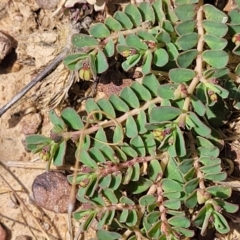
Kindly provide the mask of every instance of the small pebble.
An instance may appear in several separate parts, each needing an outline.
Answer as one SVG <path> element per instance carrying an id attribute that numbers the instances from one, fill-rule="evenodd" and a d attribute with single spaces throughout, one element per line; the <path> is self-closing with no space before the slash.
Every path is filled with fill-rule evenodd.
<path id="1" fill-rule="evenodd" d="M 20 123 L 21 129 L 21 133 L 28 135 L 37 133 L 38 130 L 41 125 L 42 121 L 42 119 L 41 115 L 37 113 L 32 113 L 34 114 L 28 114 L 23 117 Z"/>
<path id="2" fill-rule="evenodd" d="M 7 238 L 6 230 L 1 226 L 1 223 L 0 226 L 0 240 L 6 240 Z"/>
<path id="3" fill-rule="evenodd" d="M 67 177 L 62 174 L 62 173 L 55 171 L 49 171 L 51 172 L 46 172 L 36 177 L 32 185 L 32 189 L 35 203 L 39 206 L 48 210 L 58 213 L 66 213 L 68 208 L 71 185 L 67 182 Z"/>

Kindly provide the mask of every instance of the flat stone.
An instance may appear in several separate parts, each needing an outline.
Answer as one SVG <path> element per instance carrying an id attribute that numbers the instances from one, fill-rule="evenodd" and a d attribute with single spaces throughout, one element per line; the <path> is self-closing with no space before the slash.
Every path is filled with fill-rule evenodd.
<path id="1" fill-rule="evenodd" d="M 37 205 L 48 210 L 58 213 L 66 213 L 68 209 L 69 199 L 71 187 L 67 180 L 67 177 L 61 173 L 56 171 L 50 171 L 39 175 L 35 179 L 32 185 L 32 189 L 35 202 Z"/>

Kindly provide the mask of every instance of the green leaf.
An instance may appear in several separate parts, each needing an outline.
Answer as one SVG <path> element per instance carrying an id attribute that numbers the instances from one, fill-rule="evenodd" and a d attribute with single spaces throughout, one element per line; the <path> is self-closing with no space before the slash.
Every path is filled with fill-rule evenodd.
<path id="1" fill-rule="evenodd" d="M 129 55 L 131 56 L 127 57 L 127 60 L 122 63 L 122 68 L 125 69 L 123 70 L 127 72 L 128 71 L 137 64 L 140 60 L 142 56 L 139 54 L 135 54 L 133 55 Z"/>
<path id="2" fill-rule="evenodd" d="M 146 51 L 144 58 L 145 58 L 143 64 L 141 68 L 142 68 L 142 73 L 145 75 L 149 73 L 150 73 L 151 69 L 152 61 L 153 57 L 152 52 L 148 51 Z"/>
<path id="3" fill-rule="evenodd" d="M 208 165 L 212 165 L 219 164 L 221 163 L 221 159 L 214 157 L 200 157 L 199 160 L 201 163 L 207 166 Z"/>
<path id="4" fill-rule="evenodd" d="M 45 144 L 49 144 L 52 140 L 49 138 L 39 134 L 34 134 L 30 135 L 27 135 L 25 139 L 26 145 L 30 145 L 30 144 L 34 145 Z"/>
<path id="5" fill-rule="evenodd" d="M 207 187 L 206 191 L 213 195 L 214 196 L 218 198 L 223 199 L 229 198 L 232 194 L 232 189 L 230 187 L 226 186 L 209 186 L 211 187 Z"/>
<path id="6" fill-rule="evenodd" d="M 164 191 L 165 192 L 179 192 L 183 191 L 183 186 L 179 183 L 178 182 L 171 179 L 164 178 L 161 182 L 162 188 Z"/>
<path id="7" fill-rule="evenodd" d="M 98 50 L 98 52 L 96 58 L 96 65 L 97 73 L 101 73 L 105 72 L 108 68 L 109 67 L 107 59 L 105 55 L 102 50 Z"/>
<path id="8" fill-rule="evenodd" d="M 179 36 L 184 35 L 190 33 L 192 33 L 194 31 L 196 24 L 196 22 L 192 20 L 184 20 L 186 21 L 182 21 L 175 26 L 175 29 L 178 35 L 181 35 Z"/>
<path id="9" fill-rule="evenodd" d="M 113 17 L 119 22 L 120 22 L 123 27 L 123 28 L 127 29 L 131 29 L 133 27 L 133 23 L 132 22 L 126 13 L 125 13 L 121 11 L 116 11 Z"/>
<path id="10" fill-rule="evenodd" d="M 108 145 L 105 145 L 101 147 L 102 152 L 105 157 L 106 158 L 114 163 L 119 163 L 119 159 L 117 158 L 113 149 Z"/>
<path id="11" fill-rule="evenodd" d="M 147 206 L 151 204 L 153 204 L 157 201 L 157 197 L 151 194 L 147 195 L 145 195 L 140 198 L 139 200 L 139 204 L 142 206 Z"/>
<path id="12" fill-rule="evenodd" d="M 179 233 L 184 236 L 188 238 L 192 238 L 195 234 L 196 233 L 192 230 L 187 229 L 179 227 L 174 227 L 171 229 L 177 233 Z"/>
<path id="13" fill-rule="evenodd" d="M 168 163 L 166 168 L 165 170 L 165 174 L 166 178 L 173 179 L 171 180 L 176 180 L 177 182 L 182 183 L 186 181 L 184 180 L 182 175 L 179 170 L 176 162 L 174 158 L 173 157 L 169 157 L 168 159 Z"/>
<path id="14" fill-rule="evenodd" d="M 123 28 L 119 22 L 114 18 L 113 17 L 109 17 L 105 19 L 104 24 L 111 30 L 117 32 L 122 30 Z"/>
<path id="15" fill-rule="evenodd" d="M 168 219 L 168 223 L 173 226 L 185 228 L 189 228 L 191 224 L 189 219 L 187 217 L 183 216 L 174 216 Z"/>
<path id="16" fill-rule="evenodd" d="M 77 220 L 81 220 L 82 219 L 86 216 L 92 213 L 93 210 L 89 209 L 91 210 L 82 209 L 84 210 L 79 210 L 75 212 L 73 212 L 73 217 Z"/>
<path id="17" fill-rule="evenodd" d="M 131 147 L 126 143 L 124 143 L 121 147 L 122 151 L 126 154 L 131 157 L 133 157 L 133 158 L 138 156 L 138 153 Z"/>
<path id="18" fill-rule="evenodd" d="M 180 83 L 187 82 L 191 80 L 195 77 L 196 74 L 195 71 L 191 70 L 192 69 L 178 68 L 174 68 L 169 71 L 169 76 L 170 80 L 176 83 Z"/>
<path id="19" fill-rule="evenodd" d="M 66 143 L 64 140 L 59 146 L 56 151 L 53 157 L 53 162 L 55 166 L 60 166 L 64 165 L 64 162 L 66 150 Z"/>
<path id="20" fill-rule="evenodd" d="M 95 169 L 97 168 L 97 164 L 90 156 L 86 150 L 81 150 L 78 156 L 77 151 L 76 154 L 76 158 L 87 166 L 91 167 Z"/>
<path id="21" fill-rule="evenodd" d="M 191 103 L 196 113 L 200 116 L 204 116 L 206 112 L 206 108 L 204 104 L 203 105 L 202 101 L 197 98 L 193 95 L 191 97 Z"/>
<path id="22" fill-rule="evenodd" d="M 153 183 L 152 181 L 147 179 L 143 177 L 140 177 L 139 181 L 137 182 L 132 182 L 128 185 L 126 186 L 132 194 L 139 194 L 144 192 L 148 190 Z"/>
<path id="23" fill-rule="evenodd" d="M 114 130 L 113 137 L 113 143 L 121 144 L 122 141 L 124 137 L 123 135 L 123 131 L 122 126 L 117 125 Z"/>
<path id="24" fill-rule="evenodd" d="M 138 133 L 142 134 L 147 132 L 147 130 L 145 126 L 146 122 L 147 122 L 147 118 L 145 112 L 142 110 L 140 110 L 140 111 L 135 122 L 136 122 Z"/>
<path id="25" fill-rule="evenodd" d="M 129 198 L 125 196 L 123 196 L 121 197 L 119 202 L 122 203 L 129 205 L 135 205 L 134 201 L 133 201 Z"/>
<path id="26" fill-rule="evenodd" d="M 158 239 L 162 240 L 163 239 L 159 238 L 161 233 L 160 228 L 161 230 L 161 220 L 158 221 L 153 223 L 153 227 L 152 225 L 151 227 L 147 233 L 148 238 L 149 237 L 148 239 Z"/>
<path id="27" fill-rule="evenodd" d="M 163 6 L 162 1 L 158 0 L 156 1 L 154 1 L 152 5 L 154 12 L 155 17 L 156 15 L 156 21 L 160 22 L 161 24 L 162 22 L 165 18 L 165 14 L 163 10 Z"/>
<path id="28" fill-rule="evenodd" d="M 184 189 L 186 193 L 190 194 L 191 193 L 195 190 L 198 185 L 200 180 L 198 179 L 200 178 L 195 178 L 191 180 L 184 185 Z"/>
<path id="29" fill-rule="evenodd" d="M 180 209 L 181 205 L 181 204 L 180 200 L 176 199 L 172 199 L 168 200 L 165 200 L 163 203 L 164 206 L 170 209 L 174 209 L 175 210 Z"/>
<path id="30" fill-rule="evenodd" d="M 141 2 L 138 6 L 138 8 L 143 18 L 144 23 L 145 21 L 149 21 L 153 23 L 151 24 L 155 23 L 155 15 L 152 7 L 149 3 L 145 2 Z"/>
<path id="31" fill-rule="evenodd" d="M 128 226 L 135 226 L 138 220 L 138 216 L 136 210 L 129 210 L 129 213 L 127 218 L 126 223 Z"/>
<path id="32" fill-rule="evenodd" d="M 138 181 L 141 173 L 140 170 L 140 166 L 138 162 L 134 164 L 133 167 L 133 171 L 131 179 L 131 181 Z"/>
<path id="33" fill-rule="evenodd" d="M 96 62 L 96 56 L 92 54 L 89 54 L 89 66 L 91 71 L 93 75 L 93 79 L 96 80 L 97 75 Z"/>
<path id="34" fill-rule="evenodd" d="M 144 50 L 147 50 L 148 48 L 147 44 L 145 42 L 141 41 L 141 39 L 137 36 L 134 34 L 129 34 L 128 36 L 127 34 L 126 41 L 126 42 L 128 46 Z"/>
<path id="35" fill-rule="evenodd" d="M 171 61 L 175 61 L 178 55 L 179 54 L 176 46 L 172 43 L 167 43 L 169 44 L 166 44 L 167 51 L 169 56 L 169 60 Z"/>
<path id="36" fill-rule="evenodd" d="M 145 30 L 141 30 L 136 33 L 138 36 L 139 37 L 147 42 L 149 41 L 155 43 L 157 42 L 156 39 L 152 34 Z"/>
<path id="37" fill-rule="evenodd" d="M 92 47 L 98 45 L 98 41 L 95 38 L 85 34 L 74 34 L 72 37 L 72 43 L 75 47 L 79 48 L 88 47 Z"/>
<path id="38" fill-rule="evenodd" d="M 96 134 L 94 138 L 95 140 L 93 146 L 94 144 L 94 147 L 100 148 L 105 144 L 103 143 L 107 143 L 107 139 L 106 134 L 103 128 L 101 127 L 100 127 Z"/>
<path id="39" fill-rule="evenodd" d="M 104 189 L 108 188 L 111 182 L 111 175 L 107 175 L 105 176 L 101 178 L 100 177 L 99 183 L 98 183 L 101 188 Z"/>
<path id="40" fill-rule="evenodd" d="M 98 240 L 107 240 L 105 239 L 111 240 L 120 239 L 121 237 L 121 235 L 120 234 L 115 232 L 111 232 L 106 230 L 100 229 L 102 230 L 97 230 L 97 234 Z"/>
<path id="41" fill-rule="evenodd" d="M 108 28 L 107 28 L 105 24 L 101 23 L 95 23 L 90 26 L 89 32 L 93 37 L 100 38 L 104 38 L 109 37 L 111 33 L 110 32 Z"/>
<path id="42" fill-rule="evenodd" d="M 226 47 L 228 43 L 226 39 L 220 38 L 214 35 L 213 35 L 208 34 L 204 35 L 204 40 L 210 48 L 210 49 L 215 50 L 222 50 Z"/>
<path id="43" fill-rule="evenodd" d="M 175 4 L 179 5 L 184 4 L 197 3 L 198 3 L 198 0 L 175 0 Z"/>
<path id="44" fill-rule="evenodd" d="M 152 99 L 150 92 L 148 91 L 146 87 L 143 86 L 143 85 L 136 81 L 135 81 L 131 84 L 130 88 L 131 86 L 131 90 L 132 88 L 136 94 L 138 99 L 146 101 L 148 101 Z"/>
<path id="45" fill-rule="evenodd" d="M 97 225 L 97 228 L 98 230 L 103 228 L 106 223 L 107 218 L 109 217 L 110 212 L 108 209 L 107 212 L 106 210 L 101 218 L 101 221 L 100 219 Z"/>
<path id="46" fill-rule="evenodd" d="M 186 198 L 184 202 L 186 206 L 187 207 L 191 209 L 193 209 L 197 204 L 197 190 L 196 190 L 192 192 L 191 192 L 187 198 Z"/>
<path id="47" fill-rule="evenodd" d="M 159 123 L 165 121 L 169 121 L 174 119 L 179 116 L 182 112 L 179 108 L 166 106 L 162 106 L 164 107 L 157 107 L 153 108 L 151 112 L 150 111 L 150 116 L 151 122 L 154 122 Z"/>
<path id="48" fill-rule="evenodd" d="M 124 88 L 123 89 L 120 93 L 120 98 L 124 100 L 130 107 L 135 108 L 139 108 L 140 106 L 140 104 L 137 96 L 133 90 L 128 86 Z"/>
<path id="49" fill-rule="evenodd" d="M 124 11 L 128 16 L 136 27 L 140 25 L 141 25 L 142 21 L 142 17 L 140 12 L 138 8 L 137 9 L 136 5 L 132 4 L 128 4 L 124 10 Z"/>
<path id="50" fill-rule="evenodd" d="M 219 151 L 218 147 L 212 146 L 212 147 L 210 146 L 208 147 L 198 147 L 198 151 L 199 155 L 205 157 L 203 156 L 212 157 L 218 157 L 219 155 Z"/>
<path id="51" fill-rule="evenodd" d="M 115 109 L 121 112 L 128 112 L 129 110 L 129 108 L 127 104 L 115 94 L 112 94 L 109 99 Z"/>
<path id="52" fill-rule="evenodd" d="M 226 24 L 221 23 L 213 21 L 205 20 L 202 22 L 204 29 L 205 29 L 207 34 L 216 35 L 214 36 L 220 37 L 220 38 L 225 36 L 227 34 L 228 30 L 228 28 Z"/>
<path id="53" fill-rule="evenodd" d="M 75 54 L 72 54 L 67 56 L 63 61 L 64 65 L 66 66 L 72 63 L 75 63 L 79 61 L 80 60 L 86 59 L 88 56 L 88 54 L 84 53 L 79 53 Z"/>
<path id="54" fill-rule="evenodd" d="M 99 162 L 102 163 L 106 162 L 106 161 L 103 154 L 102 153 L 99 149 L 100 148 L 94 147 L 93 147 L 89 149 L 88 152 L 90 156 L 95 162 Z"/>
<path id="55" fill-rule="evenodd" d="M 189 33 L 182 35 L 176 40 L 175 44 L 178 46 L 180 50 L 188 50 L 192 48 L 197 45 L 198 39 L 199 37 L 197 33 L 193 32 L 194 33 Z"/>
<path id="56" fill-rule="evenodd" d="M 171 39 L 170 35 L 169 33 L 165 31 L 162 31 L 158 34 L 157 34 L 156 38 L 159 43 L 163 43 L 167 44 L 170 43 Z"/>
<path id="57" fill-rule="evenodd" d="M 125 223 L 126 222 L 129 212 L 129 210 L 127 209 L 123 209 L 123 211 L 122 211 L 118 220 L 120 221 L 118 222 Z"/>
<path id="58" fill-rule="evenodd" d="M 195 49 L 191 49 L 193 50 L 188 50 L 179 54 L 176 60 L 177 65 L 181 68 L 187 68 L 193 61 L 197 56 L 198 55 L 198 51 Z"/>
<path id="59" fill-rule="evenodd" d="M 219 233 L 224 234 L 228 233 L 230 230 L 230 228 L 227 221 L 226 220 L 223 215 L 216 211 L 214 211 L 213 214 L 214 219 L 213 223 L 215 227 L 215 228 Z"/>
<path id="60" fill-rule="evenodd" d="M 204 175 L 204 179 L 210 180 L 213 181 L 222 181 L 226 179 L 227 177 L 227 176 L 226 172 L 220 172 L 222 173 L 211 174 L 211 173 Z"/>
<path id="61" fill-rule="evenodd" d="M 116 118 L 115 110 L 114 109 L 112 105 L 109 100 L 102 98 L 98 100 L 97 103 L 98 105 L 102 110 L 103 111 L 108 114 L 106 116 L 108 119 L 110 115 L 111 118 Z"/>
<path id="62" fill-rule="evenodd" d="M 183 4 L 181 5 L 180 5 L 175 8 L 175 12 L 178 18 L 183 21 L 187 20 L 192 19 L 194 18 L 196 13 L 195 8 L 196 7 L 195 4 Z"/>
<path id="63" fill-rule="evenodd" d="M 84 125 L 80 117 L 77 113 L 73 108 L 68 107 L 66 108 L 61 112 L 61 116 L 65 123 L 73 129 L 75 130 L 79 130 L 83 129 Z"/>
<path id="64" fill-rule="evenodd" d="M 54 110 L 50 110 L 52 111 L 49 111 L 49 118 L 52 124 L 53 124 L 56 131 L 59 132 L 63 131 L 66 127 L 66 126 L 63 120 L 56 114 Z"/>
<path id="65" fill-rule="evenodd" d="M 186 121 L 188 125 L 188 119 L 190 118 L 192 122 L 193 122 L 195 126 L 194 125 L 194 129 L 199 135 L 203 136 L 207 136 L 211 134 L 211 129 L 200 120 L 195 113 L 191 112 L 190 112 L 188 116 L 186 117 Z"/>
<path id="66" fill-rule="evenodd" d="M 157 92 L 158 88 L 160 85 L 155 75 L 151 74 L 144 76 L 142 82 L 143 86 L 147 88 L 151 93 L 153 96 L 157 96 L 158 94 Z"/>
<path id="67" fill-rule="evenodd" d="M 114 41 L 112 39 L 113 38 L 109 39 L 109 40 L 105 46 L 103 52 L 104 50 L 104 54 L 108 57 L 112 57 L 114 55 L 115 51 Z"/>
<path id="68" fill-rule="evenodd" d="M 111 189 L 103 189 L 103 190 L 102 192 L 105 197 L 113 204 L 117 204 L 118 202 L 118 200 L 115 194 L 114 195 L 114 191 Z"/>
<path id="69" fill-rule="evenodd" d="M 122 174 L 120 173 L 116 174 L 112 174 L 111 177 L 112 178 L 109 188 L 115 190 L 117 190 L 119 187 L 122 181 Z"/>
<path id="70" fill-rule="evenodd" d="M 137 152 L 139 156 L 143 157 L 146 156 L 146 151 L 144 143 L 141 137 L 142 136 L 137 135 L 137 136 L 131 139 L 130 144 L 136 151 Z"/>
<path id="71" fill-rule="evenodd" d="M 89 114 L 96 111 L 100 111 L 100 108 L 99 107 L 93 98 L 88 98 L 90 99 L 87 99 L 85 106 L 87 113 Z M 95 114 L 91 116 L 94 116 L 97 120 L 101 120 L 102 116 L 102 114 L 98 112 Z"/>
<path id="72" fill-rule="evenodd" d="M 217 68 L 221 68 L 226 66 L 229 60 L 229 56 L 228 55 L 225 51 L 217 50 L 205 50 L 202 55 L 204 60 L 205 61 L 211 66 Z"/>
<path id="73" fill-rule="evenodd" d="M 154 52 L 153 62 L 156 66 L 161 67 L 167 64 L 167 63 L 169 59 L 168 53 L 167 53 L 165 49 L 160 48 L 158 49 Z"/>
<path id="74" fill-rule="evenodd" d="M 222 23 L 226 23 L 228 19 L 227 15 L 222 11 L 221 11 L 212 5 L 208 4 L 205 4 L 203 7 L 205 15 L 207 20 L 210 20 Z"/>
<path id="75" fill-rule="evenodd" d="M 134 119 L 130 114 L 127 118 L 126 123 L 125 129 L 126 135 L 127 137 L 132 138 L 137 136 L 138 134 L 138 129 L 136 123 Z"/>
<path id="76" fill-rule="evenodd" d="M 234 213 L 238 211 L 239 210 L 239 206 L 237 204 L 233 204 L 225 201 L 221 199 L 214 199 L 214 202 L 216 202 L 216 204 L 222 207 L 226 212 L 230 213 Z"/>
<path id="77" fill-rule="evenodd" d="M 177 154 L 180 157 L 182 157 L 186 155 L 186 149 L 185 142 L 182 131 L 181 131 L 179 127 L 177 125 L 176 130 L 176 134 L 177 132 L 176 137 L 175 146 Z"/>
<path id="78" fill-rule="evenodd" d="M 163 98 L 164 99 L 173 99 L 175 98 L 174 93 L 177 88 L 179 84 L 176 84 L 171 83 L 167 84 L 164 84 L 160 85 L 158 89 L 158 93 L 159 97 Z"/>

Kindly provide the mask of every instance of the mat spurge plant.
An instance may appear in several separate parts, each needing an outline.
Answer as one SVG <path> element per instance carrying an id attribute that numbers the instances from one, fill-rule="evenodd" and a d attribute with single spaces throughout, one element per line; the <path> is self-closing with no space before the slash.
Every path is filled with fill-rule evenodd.
<path id="1" fill-rule="evenodd" d="M 73 36 L 72 44 L 81 51 L 68 56 L 63 62 L 71 71 L 78 71 L 82 80 L 96 79 L 97 75 L 106 71 L 109 67 L 108 57 L 123 59 L 122 68 L 126 71 L 136 67 L 141 70 L 143 77 L 141 82 L 136 81 L 122 90 L 119 95 L 113 94 L 107 99 L 94 100 L 89 98 L 86 102 L 86 115 L 81 117 L 71 108 L 64 109 L 59 117 L 53 110 L 48 114 L 53 125 L 50 138 L 40 135 L 27 136 L 26 145 L 32 152 L 37 153 L 50 165 L 63 166 L 68 141 L 73 141 L 76 145 L 76 172 L 68 177 L 70 183 L 78 187 L 76 197 L 83 205 L 72 214 L 79 221 L 81 231 L 87 231 L 94 219 L 97 221 L 96 232 L 97 239 L 181 239 L 193 237 L 198 228 L 203 236 L 211 227 L 221 234 L 227 234 L 230 229 L 224 213 L 235 213 L 239 207 L 226 201 L 232 194 L 231 188 L 217 184 L 226 179 L 227 175 L 222 168 L 222 162 L 219 156 L 224 144 L 219 131 L 231 110 L 239 108 L 240 95 L 236 81 L 240 74 L 240 65 L 232 66 L 228 56 L 240 55 L 239 48 L 240 18 L 239 9 L 234 9 L 227 14 L 208 4 L 194 0 L 176 0 L 174 6 L 167 0 L 151 3 L 142 2 L 137 6 L 130 4 L 122 11 L 118 11 L 102 23 L 93 24 L 89 30 L 89 35 L 81 34 Z M 165 75 L 165 80 L 159 81 L 159 75 Z"/>

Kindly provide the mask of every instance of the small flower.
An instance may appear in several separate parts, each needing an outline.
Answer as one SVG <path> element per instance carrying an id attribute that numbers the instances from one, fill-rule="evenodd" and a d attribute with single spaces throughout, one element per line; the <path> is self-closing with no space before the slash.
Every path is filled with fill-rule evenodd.
<path id="1" fill-rule="evenodd" d="M 167 135 L 171 134 L 172 130 L 171 128 L 165 128 L 167 129 L 163 128 L 158 128 L 154 130 L 153 131 L 153 135 L 155 139 L 161 142 Z"/>
<path id="2" fill-rule="evenodd" d="M 235 43 L 236 46 L 239 46 L 240 44 L 240 33 L 238 33 L 234 35 L 232 39 L 233 43 Z"/>
<path id="3" fill-rule="evenodd" d="M 156 47 L 156 43 L 153 41 L 149 41 L 151 40 L 147 41 L 146 42 L 146 43 L 150 49 L 154 49 Z"/>
<path id="4" fill-rule="evenodd" d="M 79 75 L 80 79 L 87 81 L 89 81 L 92 77 L 92 73 L 91 71 L 88 63 L 84 62 L 81 69 L 80 68 Z"/>
<path id="5" fill-rule="evenodd" d="M 217 85 L 219 83 L 219 79 L 215 77 L 214 77 L 210 79 L 210 82 L 213 84 Z"/>

